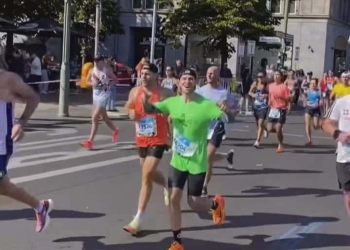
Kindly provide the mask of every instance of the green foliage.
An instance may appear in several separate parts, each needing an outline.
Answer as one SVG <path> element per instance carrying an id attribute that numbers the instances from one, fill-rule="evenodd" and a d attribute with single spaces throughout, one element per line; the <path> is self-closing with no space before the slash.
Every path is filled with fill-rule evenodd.
<path id="1" fill-rule="evenodd" d="M 266 2 L 261 0 L 178 0 L 176 4 L 178 6 L 168 16 L 168 20 L 165 26 L 165 35 L 172 40 L 181 35 L 190 34 L 197 34 L 206 37 L 203 43 L 211 45 L 213 49 L 219 50 L 223 58 L 227 59 L 235 50 L 234 45 L 226 39 L 236 37 L 246 40 L 258 40 L 260 36 L 274 36 L 274 25 L 279 25 L 279 20 L 273 17 L 271 12 L 266 7 Z M 169 0 L 161 0 L 161 2 L 166 2 Z"/>
<path id="2" fill-rule="evenodd" d="M 0 0 L 0 16 L 7 19 L 12 20 L 16 22 L 21 22 L 36 19 L 43 18 L 47 18 L 58 19 L 60 14 L 63 10 L 63 0 Z"/>

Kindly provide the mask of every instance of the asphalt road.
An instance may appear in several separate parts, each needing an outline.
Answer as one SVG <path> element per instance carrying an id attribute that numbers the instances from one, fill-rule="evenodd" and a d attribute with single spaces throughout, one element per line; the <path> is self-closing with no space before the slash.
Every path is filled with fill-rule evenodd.
<path id="1" fill-rule="evenodd" d="M 140 183 L 140 169 L 134 144 L 133 124 L 129 121 L 115 121 L 122 131 L 117 145 L 112 144 L 109 131 L 102 124 L 100 133 L 96 141 L 96 150 L 88 152 L 78 147 L 78 142 L 86 138 L 89 133 L 90 125 L 87 119 L 61 121 L 53 119 L 43 118 L 32 120 L 24 140 L 17 148 L 17 152 L 10 162 L 10 176 L 14 182 L 41 198 L 52 198 L 55 204 L 50 227 L 42 234 L 35 234 L 34 211 L 6 198 L 0 198 L 1 250 L 82 250 L 134 250 L 167 249 L 171 241 L 171 234 L 161 189 L 156 187 L 143 222 L 144 234 L 137 238 L 131 237 L 122 230 L 123 226 L 131 220 L 137 209 L 137 200 Z M 305 139 L 301 115 L 290 117 L 286 129 L 286 154 L 276 154 L 275 135 L 263 141 L 264 148 L 258 150 L 252 147 L 255 136 L 255 125 L 251 118 L 239 118 L 236 123 L 229 126 L 229 133 L 222 150 L 235 149 L 234 170 L 228 171 L 224 162 L 217 164 L 209 190 L 211 194 L 220 193 L 226 197 L 227 215 L 226 222 L 219 227 L 213 226 L 209 214 L 192 212 L 184 202 L 183 206 L 184 242 L 186 249 L 227 250 L 292 250 L 308 249 L 337 250 L 347 249 L 350 244 L 349 222 L 337 184 L 335 170 L 334 142 L 322 133 L 315 133 L 315 148 L 304 148 Z M 160 168 L 166 173 L 169 165 L 170 155 L 164 157 Z"/>

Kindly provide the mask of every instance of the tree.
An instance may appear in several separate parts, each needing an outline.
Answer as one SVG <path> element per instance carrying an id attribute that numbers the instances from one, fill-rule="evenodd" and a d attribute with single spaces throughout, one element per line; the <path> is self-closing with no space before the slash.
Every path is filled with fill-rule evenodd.
<path id="1" fill-rule="evenodd" d="M 88 52 L 92 47 L 94 35 L 94 31 L 96 12 L 96 0 L 74 0 L 72 8 L 72 26 L 77 28 L 89 36 L 80 40 L 80 44 L 82 49 L 81 53 L 84 58 Z M 101 18 L 102 23 L 100 35 L 102 39 L 106 36 L 112 34 L 123 34 L 124 30 L 122 25 L 119 20 L 120 10 L 118 5 L 115 0 L 102 0 L 102 13 Z"/>
<path id="2" fill-rule="evenodd" d="M 63 10 L 63 0 L 24 0 L 26 1 L 20 0 L 1 0 L 0 7 L 0 16 L 9 20 L 17 22 L 22 22 L 41 18 L 45 18 L 58 19 L 59 15 Z"/>
<path id="3" fill-rule="evenodd" d="M 227 40 L 233 37 L 237 37 L 244 40 L 258 40 L 260 36 L 274 36 L 274 25 L 279 25 L 279 20 L 273 17 L 271 12 L 266 7 L 266 2 L 261 0 L 178 0 L 174 9 L 168 16 L 164 31 L 166 36 L 171 39 L 187 34 L 196 34 L 206 37 L 203 43 L 211 46 L 212 49 L 220 51 L 222 64 L 225 63 L 232 53 L 235 52 L 235 46 Z M 161 0 L 163 3 L 169 0 Z"/>

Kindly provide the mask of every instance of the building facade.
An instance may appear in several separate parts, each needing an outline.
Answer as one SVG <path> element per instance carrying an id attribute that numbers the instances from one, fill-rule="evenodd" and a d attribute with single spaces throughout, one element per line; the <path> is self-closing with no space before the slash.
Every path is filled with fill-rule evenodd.
<path id="1" fill-rule="evenodd" d="M 288 51 L 285 66 L 297 69 L 301 68 L 305 70 L 314 72 L 314 76 L 321 76 L 323 72 L 330 70 L 336 72 L 349 68 L 350 62 L 350 49 L 348 41 L 350 34 L 350 0 L 295 0 L 290 4 L 288 27 L 287 33 L 294 36 L 293 45 Z M 152 20 L 152 14 L 153 0 L 118 0 L 121 11 L 120 21 L 124 26 L 125 34 L 112 36 L 106 40 L 105 46 L 109 53 L 115 55 L 118 60 L 134 67 L 142 57 L 149 54 Z M 197 46 L 203 38 L 195 35 L 189 35 L 185 46 L 176 50 L 167 45 L 157 44 L 155 58 L 163 58 L 165 65 L 174 65 L 176 60 L 185 60 L 190 64 L 197 64 L 201 69 L 209 65 L 216 65 L 220 63 L 219 53 L 212 52 L 206 53 L 205 46 Z M 243 65 L 252 64 L 254 73 L 261 67 L 262 61 L 277 64 L 279 50 L 264 51 L 257 47 L 254 58 L 240 57 L 235 53 L 229 60 L 227 64 L 238 77 Z M 283 18 L 284 0 L 267 0 L 267 4 L 271 9 L 275 16 Z M 166 14 L 170 9 L 166 6 L 159 6 L 159 14 Z M 276 27 L 277 32 L 283 30 L 283 19 L 280 26 Z M 232 41 L 237 47 L 239 43 L 238 39 L 232 38 Z"/>
<path id="2" fill-rule="evenodd" d="M 151 30 L 152 24 L 152 16 L 153 0 L 119 0 L 118 3 L 121 9 L 120 22 L 123 24 L 125 33 L 124 35 L 115 35 L 111 36 L 106 40 L 104 45 L 109 54 L 114 55 L 118 61 L 125 63 L 131 67 L 135 67 L 142 57 L 147 56 L 149 57 L 150 51 Z M 185 45 L 176 50 L 165 44 L 157 43 L 155 54 L 155 59 L 163 59 L 164 65 L 168 65 L 175 66 L 176 59 L 177 60 L 185 61 Z M 160 15 L 165 14 L 170 11 L 170 7 L 161 5 L 157 7 Z"/>

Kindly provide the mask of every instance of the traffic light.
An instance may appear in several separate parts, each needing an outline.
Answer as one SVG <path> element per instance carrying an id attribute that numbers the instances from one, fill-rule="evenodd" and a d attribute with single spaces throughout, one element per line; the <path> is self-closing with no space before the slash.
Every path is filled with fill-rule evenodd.
<path id="1" fill-rule="evenodd" d="M 165 28 L 166 18 L 159 15 L 157 15 L 156 22 L 156 36 L 160 42 L 165 43 L 166 43 L 166 40 L 164 32 Z"/>

